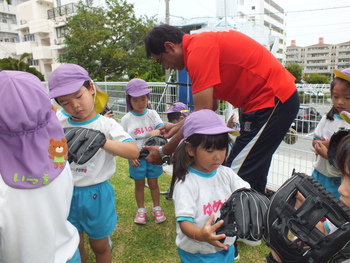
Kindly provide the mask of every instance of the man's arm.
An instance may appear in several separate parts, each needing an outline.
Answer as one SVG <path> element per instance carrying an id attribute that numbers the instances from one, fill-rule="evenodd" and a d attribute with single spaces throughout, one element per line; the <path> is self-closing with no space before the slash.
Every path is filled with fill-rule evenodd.
<path id="1" fill-rule="evenodd" d="M 206 89 L 195 93 L 193 94 L 194 108 L 195 111 L 203 109 L 209 109 L 215 111 L 217 110 L 218 104 L 218 100 L 213 97 L 213 87 L 210 87 Z"/>

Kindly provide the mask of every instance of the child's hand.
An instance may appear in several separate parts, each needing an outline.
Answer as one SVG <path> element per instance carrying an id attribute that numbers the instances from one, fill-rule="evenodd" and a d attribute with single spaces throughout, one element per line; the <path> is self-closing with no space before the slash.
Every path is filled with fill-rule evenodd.
<path id="1" fill-rule="evenodd" d="M 211 244 L 211 245 L 228 250 L 229 246 L 229 245 L 221 243 L 219 240 L 226 238 L 226 234 L 215 235 L 215 231 L 225 222 L 222 220 L 213 225 L 212 224 L 212 223 L 214 219 L 214 214 L 212 214 L 203 227 L 197 231 L 197 235 L 203 240 L 200 241 L 204 241 Z"/>
<path id="2" fill-rule="evenodd" d="M 151 134 L 151 137 L 154 136 L 160 135 L 161 133 L 162 132 L 158 129 L 154 129 L 156 130 L 152 130 L 150 134 Z"/>
<path id="3" fill-rule="evenodd" d="M 131 166 L 135 168 L 139 167 L 140 165 L 140 163 L 138 159 L 131 159 L 130 162 Z"/>
<path id="4" fill-rule="evenodd" d="M 110 118 L 114 118 L 114 115 L 113 110 L 112 112 L 111 110 L 107 112 L 103 115 L 106 117 Z"/>
<path id="5" fill-rule="evenodd" d="M 57 106 L 54 104 L 52 104 L 52 109 L 56 114 L 57 112 Z"/>
<path id="6" fill-rule="evenodd" d="M 314 142 L 314 148 L 317 153 L 318 154 L 322 157 L 326 159 L 328 159 L 328 149 L 329 141 L 325 141 L 317 140 Z"/>
<path id="7" fill-rule="evenodd" d="M 235 121 L 234 123 L 234 112 L 230 117 L 227 122 L 227 126 L 228 128 L 232 128 L 236 123 Z"/>

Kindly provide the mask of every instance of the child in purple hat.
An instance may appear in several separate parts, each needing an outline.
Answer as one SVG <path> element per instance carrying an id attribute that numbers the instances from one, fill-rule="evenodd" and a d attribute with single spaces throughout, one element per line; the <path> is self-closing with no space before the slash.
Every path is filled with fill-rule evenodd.
<path id="1" fill-rule="evenodd" d="M 108 181 L 116 172 L 116 160 L 115 156 L 131 159 L 137 158 L 139 151 L 136 144 L 129 135 L 123 130 L 122 126 L 112 119 L 99 114 L 103 109 L 106 103 L 104 94 L 99 91 L 91 80 L 86 70 L 79 65 L 71 64 L 63 64 L 53 71 L 49 79 L 49 83 L 50 97 L 55 99 L 58 103 L 70 117 L 61 119 L 61 125 L 64 127 L 79 127 L 97 130 L 101 131 L 106 137 L 106 143 L 89 161 L 84 164 L 77 164 L 73 162 L 70 164 L 74 180 L 74 189 L 72 205 L 68 219 L 78 230 L 80 234 L 80 240 L 79 249 L 83 263 L 87 261 L 87 256 L 84 244 L 84 232 L 89 236 L 89 243 L 96 256 L 96 262 L 112 262 L 111 251 L 109 243 L 109 236 L 115 229 L 118 218 L 115 205 L 115 195 L 113 187 Z"/>
<path id="2" fill-rule="evenodd" d="M 166 111 L 162 113 L 167 114 L 168 120 L 169 122 L 174 124 L 180 122 L 190 114 L 190 112 L 186 104 L 185 104 L 181 102 L 176 102 L 171 105 L 171 107 Z"/>
<path id="3" fill-rule="evenodd" d="M 0 104 L 2 108 L 0 112 L 0 227 L 0 261 L 5 262 L 44 263 L 81 262 L 78 249 L 79 235 L 75 227 L 67 220 L 73 192 L 73 179 L 67 159 L 68 148 L 62 128 L 51 106 L 51 102 L 45 88 L 37 77 L 29 73 L 18 71 L 12 71 L 2 70 L 0 74 Z"/>
<path id="4" fill-rule="evenodd" d="M 152 90 L 144 80 L 136 78 L 129 81 L 125 90 L 127 107 L 129 111 L 121 120 L 121 124 L 126 132 L 135 140 L 140 150 L 141 150 L 146 139 L 155 135 L 159 135 L 159 127 L 163 126 L 163 123 L 158 113 L 154 110 L 148 109 L 149 94 Z M 145 181 L 147 177 L 148 184 L 150 188 L 153 204 L 152 212 L 156 223 L 160 223 L 165 222 L 166 218 L 160 204 L 160 193 L 158 183 L 158 177 L 163 173 L 163 169 L 162 165 L 154 165 L 146 161 L 144 156 L 143 158 L 135 158 L 129 161 L 129 169 L 130 177 L 135 181 L 135 195 L 138 208 L 134 221 L 137 224 L 146 224 L 147 211 L 145 207 L 144 198 Z"/>
<path id="5" fill-rule="evenodd" d="M 191 113 L 185 120 L 182 129 L 183 139 L 178 146 L 174 154 L 173 163 L 174 167 L 172 180 L 173 196 L 177 226 L 177 233 L 176 242 L 181 262 L 215 262 L 230 263 L 234 262 L 234 246 L 230 242 L 222 244 L 219 240 L 226 237 L 222 235 L 215 236 L 216 229 L 219 228 L 223 221 L 211 225 L 220 215 L 220 207 L 229 197 L 233 191 L 243 187 L 250 188 L 250 184 L 242 180 L 231 168 L 221 165 L 225 160 L 227 153 L 229 141 L 229 133 L 234 131 L 226 126 L 223 120 L 213 111 L 204 109 Z"/>

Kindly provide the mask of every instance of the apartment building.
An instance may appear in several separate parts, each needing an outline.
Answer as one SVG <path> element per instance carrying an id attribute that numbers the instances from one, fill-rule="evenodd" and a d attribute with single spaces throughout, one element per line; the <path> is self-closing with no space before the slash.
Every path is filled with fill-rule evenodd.
<path id="1" fill-rule="evenodd" d="M 16 10 L 17 5 L 28 0 L 14 0 L 8 1 L 4 0 L 0 0 L 0 59 L 10 57 L 15 57 L 15 43 L 19 41 L 19 35 L 15 28 L 17 27 L 17 8 Z"/>
<path id="2" fill-rule="evenodd" d="M 292 63 L 297 63 L 302 66 L 302 73 L 308 75 L 312 73 L 316 73 L 325 75 L 332 76 L 332 70 L 335 69 L 342 70 L 346 68 L 350 67 L 350 41 L 342 43 L 336 44 L 328 44 L 324 43 L 324 38 L 320 36 L 318 43 L 316 44 L 304 47 L 297 46 L 295 40 L 291 41 L 291 45 L 286 48 L 286 65 Z"/>

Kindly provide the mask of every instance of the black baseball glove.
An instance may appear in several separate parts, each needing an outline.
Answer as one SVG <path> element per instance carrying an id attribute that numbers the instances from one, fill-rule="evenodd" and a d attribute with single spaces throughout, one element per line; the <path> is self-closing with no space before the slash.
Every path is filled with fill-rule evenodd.
<path id="1" fill-rule="evenodd" d="M 90 160 L 103 145 L 105 144 L 106 140 L 105 135 L 101 132 L 97 130 L 89 129 L 78 127 L 68 127 L 63 129 L 66 137 L 68 146 L 68 159 L 69 163 L 74 162 L 78 164 L 83 164 Z"/>
<path id="2" fill-rule="evenodd" d="M 162 146 L 166 144 L 167 143 L 167 139 L 165 137 L 158 135 L 157 135 L 149 138 L 145 141 L 144 146 Z M 149 153 L 150 152 L 142 148 L 140 151 L 140 153 L 139 158 L 146 157 L 147 157 Z"/>
<path id="3" fill-rule="evenodd" d="M 242 188 L 233 192 L 227 201 L 223 205 L 220 210 L 220 217 L 215 221 L 223 220 L 224 224 L 219 228 L 217 229 L 216 234 L 226 234 L 226 236 L 235 236 L 241 239 L 247 239 L 256 241 L 261 239 L 264 231 L 263 220 L 270 202 L 267 197 L 253 189 Z M 221 240 L 222 243 L 225 240 Z"/>
<path id="4" fill-rule="evenodd" d="M 350 134 L 350 130 L 348 129 L 340 128 L 337 132 L 332 135 L 329 142 L 328 153 L 328 157 L 329 163 L 338 169 L 337 165 L 335 160 L 337 147 L 340 142 L 345 136 Z"/>
<path id="5" fill-rule="evenodd" d="M 300 173 L 295 173 L 292 177 L 287 180 L 277 191 L 272 198 L 266 216 L 264 237 L 266 244 L 272 248 L 278 255 L 284 263 L 335 263 L 342 262 L 350 257 L 350 210 L 344 206 L 341 202 L 332 195 L 319 183 L 313 177 Z M 338 229 L 329 235 L 325 235 L 315 226 L 325 217 Z M 302 195 L 306 201 L 299 201 L 300 207 L 296 209 L 295 206 L 297 201 L 296 196 L 297 193 Z M 273 258 L 269 254 L 268 262 L 274 262 Z"/>

